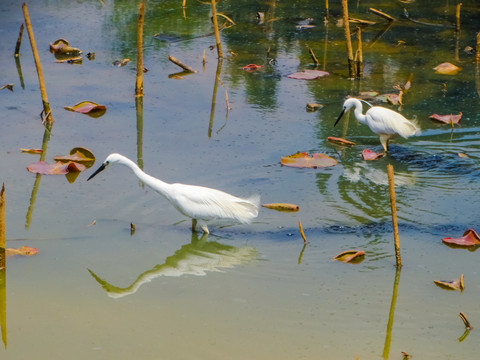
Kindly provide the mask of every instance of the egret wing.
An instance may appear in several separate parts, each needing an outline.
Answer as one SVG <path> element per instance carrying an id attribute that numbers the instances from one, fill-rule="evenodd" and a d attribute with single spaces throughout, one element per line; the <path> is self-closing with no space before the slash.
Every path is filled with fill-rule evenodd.
<path id="1" fill-rule="evenodd" d="M 405 138 L 416 134 L 419 129 L 415 125 L 400 114 L 392 110 L 381 107 L 373 107 L 366 113 L 368 125 L 372 131 L 378 134 L 397 134 Z"/>

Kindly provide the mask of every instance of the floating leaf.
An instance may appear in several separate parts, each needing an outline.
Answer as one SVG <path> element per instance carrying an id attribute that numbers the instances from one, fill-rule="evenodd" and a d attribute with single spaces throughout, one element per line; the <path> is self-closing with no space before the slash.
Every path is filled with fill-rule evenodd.
<path id="1" fill-rule="evenodd" d="M 463 70 L 462 69 L 450 63 L 446 62 L 445 62 L 433 68 L 436 72 L 437 74 L 450 75 L 456 75 L 459 71 Z"/>
<path id="2" fill-rule="evenodd" d="M 384 153 L 377 153 L 373 151 L 366 149 L 365 148 L 362 152 L 362 156 L 364 160 L 375 160 L 384 156 Z"/>
<path id="3" fill-rule="evenodd" d="M 284 203 L 272 203 L 268 204 L 263 204 L 260 206 L 270 209 L 285 212 L 295 212 L 299 210 L 299 206 L 294 204 Z"/>
<path id="4" fill-rule="evenodd" d="M 10 83 L 5 85 L 4 85 L 0 87 L 0 90 L 7 89 L 13 92 L 13 87 L 14 85 Z"/>
<path id="5" fill-rule="evenodd" d="M 254 64 L 249 64 L 243 67 L 243 69 L 247 71 L 252 71 L 263 68 L 263 66 Z"/>
<path id="6" fill-rule="evenodd" d="M 286 166 L 295 167 L 321 168 L 325 167 L 334 166 L 338 163 L 336 160 L 324 154 L 320 153 L 316 153 L 311 156 L 309 156 L 307 152 L 300 152 L 281 158 L 281 164 Z"/>
<path id="7" fill-rule="evenodd" d="M 458 124 L 462 116 L 462 112 L 458 112 L 460 113 L 457 115 L 442 115 L 434 114 L 429 116 L 430 119 L 436 120 L 445 124 Z"/>
<path id="8" fill-rule="evenodd" d="M 320 77 L 328 76 L 330 74 L 329 73 L 325 71 L 315 70 L 305 70 L 301 72 L 292 73 L 294 74 L 287 75 L 287 77 L 292 79 L 307 80 L 312 80 L 316 79 Z"/>
<path id="9" fill-rule="evenodd" d="M 88 149 L 81 147 L 77 147 L 70 150 L 70 155 L 64 156 L 54 156 L 54 160 L 58 162 L 74 162 L 83 164 L 86 168 L 90 168 L 95 162 L 95 157 L 92 152 Z"/>
<path id="10" fill-rule="evenodd" d="M 452 290 L 454 291 L 458 289 L 459 287 L 459 279 L 451 281 L 437 280 L 432 281 L 439 287 L 445 290 Z"/>
<path id="11" fill-rule="evenodd" d="M 106 111 L 106 106 L 102 105 L 89 101 L 83 101 L 71 107 L 66 105 L 64 108 L 65 110 L 77 112 L 81 113 L 86 114 L 92 117 L 99 117 L 103 115 Z"/>
<path id="12" fill-rule="evenodd" d="M 296 26 L 296 30 L 302 30 L 307 29 L 314 28 L 317 26 L 315 25 L 310 24 L 307 24 L 303 25 L 298 25 Z"/>
<path id="13" fill-rule="evenodd" d="M 469 158 L 469 156 L 467 154 L 463 153 L 458 153 L 458 155 L 457 153 L 458 157 L 463 158 Z"/>
<path id="14" fill-rule="evenodd" d="M 43 161 L 41 161 L 28 165 L 27 169 L 29 172 L 36 173 L 44 175 L 64 175 L 70 172 L 81 172 L 87 168 L 83 165 L 78 163 L 72 162 L 65 163 L 59 162 L 55 164 L 49 164 Z"/>
<path id="15" fill-rule="evenodd" d="M 77 55 L 82 53 L 81 49 L 71 47 L 68 41 L 64 39 L 59 39 L 54 42 L 55 43 L 50 43 L 50 51 L 55 53 L 58 54 L 73 54 Z"/>
<path id="16" fill-rule="evenodd" d="M 122 67 L 126 65 L 129 61 L 130 63 L 130 59 L 126 58 L 127 59 L 119 60 L 115 60 L 113 63 L 114 66 Z"/>
<path id="17" fill-rule="evenodd" d="M 444 243 L 463 247 L 478 246 L 480 245 L 480 238 L 478 234 L 473 229 L 469 229 L 464 232 L 464 233 L 462 237 L 458 238 L 453 238 L 449 237 L 445 238 L 441 238 Z"/>
<path id="18" fill-rule="evenodd" d="M 306 110 L 310 112 L 312 112 L 324 107 L 325 106 L 320 104 L 314 103 L 307 103 L 306 106 Z"/>
<path id="19" fill-rule="evenodd" d="M 339 145 L 345 145 L 352 146 L 357 144 L 353 142 L 345 139 L 336 137 L 331 137 L 331 136 L 327 138 L 328 141 Z"/>
<path id="20" fill-rule="evenodd" d="M 21 152 L 25 153 L 34 154 L 42 154 L 43 152 L 43 150 L 41 149 L 32 149 L 20 148 Z"/>
<path id="21" fill-rule="evenodd" d="M 359 263 L 363 261 L 364 260 L 365 252 L 360 250 L 349 250 L 342 252 L 341 252 L 332 259 L 337 260 L 346 263 Z"/>
<path id="22" fill-rule="evenodd" d="M 31 247 L 25 246 L 23 246 L 17 249 L 11 248 L 6 248 L 5 251 L 7 256 L 18 255 L 28 256 L 35 255 L 37 252 L 38 254 L 38 249 Z"/>

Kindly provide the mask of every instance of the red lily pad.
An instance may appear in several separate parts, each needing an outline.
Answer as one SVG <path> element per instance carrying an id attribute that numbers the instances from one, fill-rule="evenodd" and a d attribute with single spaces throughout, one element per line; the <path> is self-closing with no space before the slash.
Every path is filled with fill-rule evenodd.
<path id="1" fill-rule="evenodd" d="M 377 153 L 373 151 L 366 149 L 365 148 L 362 152 L 362 156 L 364 160 L 375 160 L 384 156 L 384 153 Z"/>
<path id="2" fill-rule="evenodd" d="M 44 175 L 64 175 L 70 172 L 80 172 L 86 169 L 85 165 L 77 163 L 71 161 L 67 163 L 58 162 L 55 164 L 49 164 L 43 161 L 41 161 L 28 165 L 27 169 L 29 172 L 36 173 Z"/>
<path id="3" fill-rule="evenodd" d="M 360 250 L 348 250 L 340 253 L 333 258 L 335 260 L 340 261 L 346 263 L 359 263 L 363 261 L 364 260 L 365 252 Z"/>
<path id="4" fill-rule="evenodd" d="M 463 70 L 461 68 L 454 65 L 450 63 L 446 62 L 441 64 L 440 64 L 434 68 L 433 68 L 437 74 L 452 75 L 456 75 L 459 71 Z"/>
<path id="5" fill-rule="evenodd" d="M 257 70 L 263 68 L 263 66 L 254 64 L 249 64 L 245 66 L 244 65 L 243 70 L 249 71 L 252 71 Z"/>
<path id="6" fill-rule="evenodd" d="M 302 168 L 304 167 L 311 168 L 320 168 L 334 166 L 338 163 L 335 159 L 330 157 L 325 154 L 319 153 L 315 153 L 311 156 L 306 152 L 300 152 L 287 156 L 281 158 L 281 164 L 286 166 Z"/>
<path id="7" fill-rule="evenodd" d="M 462 112 L 458 112 L 460 113 L 457 115 L 442 115 L 434 114 L 429 116 L 430 119 L 436 120 L 445 124 L 458 124 L 462 116 Z"/>
<path id="8" fill-rule="evenodd" d="M 287 77 L 292 79 L 307 80 L 312 80 L 316 79 L 320 77 L 328 76 L 330 74 L 329 73 L 325 71 L 315 70 L 303 70 L 305 71 L 298 72 L 288 75 L 287 76 Z"/>
<path id="9" fill-rule="evenodd" d="M 354 142 L 341 138 L 329 136 L 327 139 L 330 142 L 340 145 L 346 145 L 351 146 L 356 145 Z"/>
<path id="10" fill-rule="evenodd" d="M 106 111 L 106 107 L 90 101 L 83 101 L 71 107 L 69 106 L 65 106 L 64 109 L 70 111 L 86 114 L 93 117 L 99 117 L 103 115 Z"/>
<path id="11" fill-rule="evenodd" d="M 448 245 L 454 245 L 464 247 L 476 246 L 480 246 L 480 236 L 472 229 L 467 229 L 464 233 L 462 237 L 457 238 L 445 237 L 447 238 L 442 238 L 442 241 Z"/>

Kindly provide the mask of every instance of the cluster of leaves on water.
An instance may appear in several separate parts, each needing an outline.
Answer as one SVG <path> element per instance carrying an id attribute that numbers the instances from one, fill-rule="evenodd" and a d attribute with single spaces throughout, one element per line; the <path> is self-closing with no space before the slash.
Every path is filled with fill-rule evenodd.
<path id="1" fill-rule="evenodd" d="M 56 156 L 52 159 L 57 162 L 52 164 L 42 161 L 38 161 L 27 166 L 27 170 L 30 172 L 45 175 L 68 175 L 67 178 L 69 182 L 74 182 L 79 173 L 92 166 L 95 161 L 95 157 L 91 151 L 82 147 L 76 147 L 70 150 L 70 154 L 65 156 Z M 35 153 L 36 149 L 22 149 Z"/>

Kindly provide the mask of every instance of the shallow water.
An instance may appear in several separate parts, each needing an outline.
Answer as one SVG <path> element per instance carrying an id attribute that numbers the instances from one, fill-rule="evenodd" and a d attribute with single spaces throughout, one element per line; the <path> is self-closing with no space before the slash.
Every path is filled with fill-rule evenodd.
<path id="1" fill-rule="evenodd" d="M 403 5 L 374 1 L 350 4 L 351 16 L 378 22 L 363 31 L 365 75 L 361 81 L 347 80 L 343 30 L 335 24 L 341 10 L 332 4 L 328 26 L 323 24 L 323 8 L 313 1 L 297 1 L 292 3 L 220 2 L 216 8 L 236 21 L 236 26 L 222 31 L 224 62 L 218 65 L 211 35 L 210 6 L 192 2 L 183 12 L 179 1 L 147 2 L 145 32 L 143 117 L 138 115 L 134 96 L 137 5 L 127 1 L 87 1 L 69 2 L 44 0 L 28 3 L 54 121 L 45 161 L 79 146 L 90 148 L 97 157 L 96 168 L 110 152 L 118 152 L 143 165 L 145 171 L 166 181 L 205 185 L 243 196 L 260 193 L 263 203 L 288 202 L 300 205 L 298 213 L 280 213 L 262 208 L 253 224 L 214 229 L 208 238 L 190 234 L 190 222 L 122 167 L 108 169 L 87 183 L 91 168 L 70 184 L 64 176 L 36 176 L 25 169 L 39 157 L 19 152 L 21 148 L 40 148 L 45 131 L 40 122 L 41 99 L 28 37 L 24 31 L 20 60 L 21 78 L 12 54 L 23 17 L 20 0 L 1 4 L 0 72 L 2 83 L 14 83 L 14 91 L 1 90 L 0 179 L 6 186 L 7 247 L 34 246 L 40 253 L 29 258 L 8 258 L 5 278 L 6 344 L 0 351 L 5 359 L 91 358 L 254 359 L 354 359 L 400 358 L 402 350 L 420 359 L 473 359 L 478 351 L 478 336 L 475 330 L 459 341 L 465 329 L 457 313 L 464 312 L 474 327 L 478 326 L 480 285 L 475 251 L 450 248 L 441 243 L 441 237 L 456 237 L 479 224 L 477 207 L 480 144 L 479 71 L 463 48 L 474 45 L 480 9 L 476 1 L 462 1 L 462 28 L 457 40 L 453 29 L 455 4 L 426 2 L 407 5 L 410 18 L 443 26 L 422 25 L 403 18 Z M 422 135 L 394 141 L 389 155 L 377 161 L 362 161 L 362 149 L 380 150 L 379 138 L 349 115 L 348 127 L 333 127 L 345 97 L 362 91 L 395 92 L 392 85 L 405 83 L 413 73 L 412 86 L 400 107 L 383 104 L 420 123 Z M 394 165 L 403 269 L 396 274 L 386 170 L 387 163 Z M 279 166 L 281 157 L 298 151 L 321 152 L 338 159 L 338 166 L 324 169 L 298 169 Z M 64 37 L 71 45 L 96 54 L 95 61 L 84 58 L 81 65 L 55 63 L 47 44 Z M 311 82 L 287 79 L 289 73 L 313 67 L 308 48 L 312 47 L 328 76 Z M 107 106 L 107 114 L 97 119 L 62 109 L 87 99 Z M 356 265 L 331 261 L 338 252 L 355 248 L 366 251 L 365 261 Z M 465 273 L 466 290 L 462 293 L 440 290 L 432 280 L 452 280 Z M 442 126 L 427 119 L 430 114 L 452 114 L 464 113 L 459 127 Z M 170 54 L 199 71 L 180 80 L 170 77 L 180 69 L 167 60 Z M 463 68 L 456 76 L 438 75 L 431 68 L 447 60 Z M 385 22 L 366 11 L 372 6 L 399 18 L 382 36 Z M 328 143 L 327 136 L 344 136 L 358 144 L 348 149 Z M 297 32 L 295 25 L 312 16 L 316 27 Z M 305 105 L 313 101 L 326 106 L 314 113 L 305 112 Z M 240 68 L 252 62 L 264 66 L 261 71 L 246 72 Z M 309 243 L 304 247 L 297 227 L 300 219 Z M 113 67 L 113 60 L 131 58 L 126 67 Z M 254 15 L 265 11 L 266 21 L 260 24 Z M 225 102 L 226 90 L 231 110 L 227 113 Z M 221 81 L 214 93 L 217 70 Z M 130 231 L 131 221 L 137 226 L 134 235 Z M 205 49 L 206 63 L 203 70 L 202 55 Z"/>

